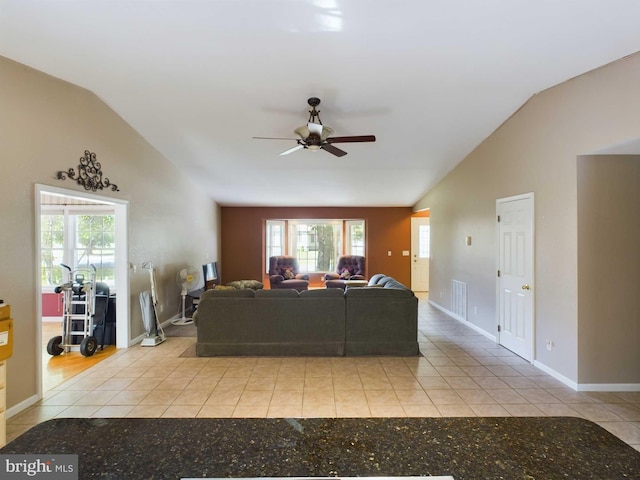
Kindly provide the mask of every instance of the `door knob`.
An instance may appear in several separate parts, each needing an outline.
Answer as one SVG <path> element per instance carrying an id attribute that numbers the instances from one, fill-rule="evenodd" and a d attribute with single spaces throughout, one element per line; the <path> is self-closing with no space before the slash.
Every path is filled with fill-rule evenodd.
<path id="1" fill-rule="evenodd" d="M 522 286 L 522 289 L 525 290 L 530 290 L 530 288 L 529 284 L 526 284 Z"/>

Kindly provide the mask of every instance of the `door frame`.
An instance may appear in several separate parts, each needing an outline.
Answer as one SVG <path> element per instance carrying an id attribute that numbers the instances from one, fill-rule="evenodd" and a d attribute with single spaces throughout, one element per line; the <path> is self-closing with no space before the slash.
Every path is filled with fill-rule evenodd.
<path id="1" fill-rule="evenodd" d="M 531 358 L 526 360 L 533 364 L 536 359 L 536 322 L 535 299 L 536 288 L 535 277 L 535 259 L 536 255 L 535 236 L 535 196 L 533 192 L 532 192 L 496 199 L 496 223 L 495 238 L 497 239 L 496 246 L 495 268 L 496 274 L 496 326 L 500 327 L 500 313 L 501 279 L 497 275 L 500 265 L 500 258 L 501 254 L 500 247 L 500 222 L 497 221 L 499 206 L 500 204 L 519 200 L 530 200 L 531 214 L 530 223 L 531 239 L 531 257 L 530 262 L 531 270 L 531 283 L 533 287 L 531 307 L 531 337 L 529 346 L 531 354 Z M 501 345 L 500 338 L 500 332 L 497 327 L 496 338 L 496 343 Z"/>
<path id="2" fill-rule="evenodd" d="M 42 346 L 42 288 L 40 280 L 41 226 L 41 193 L 46 192 L 72 197 L 83 198 L 111 205 L 115 208 L 115 281 L 118 286 L 118 292 L 116 304 L 116 348 L 129 348 L 130 326 L 130 295 L 128 247 L 129 201 L 102 196 L 86 192 L 61 188 L 43 184 L 35 184 L 35 257 L 37 261 L 35 262 L 36 294 L 35 302 L 38 325 L 36 332 L 37 370 L 38 372 L 37 391 L 38 398 L 42 398 L 43 393 Z"/>

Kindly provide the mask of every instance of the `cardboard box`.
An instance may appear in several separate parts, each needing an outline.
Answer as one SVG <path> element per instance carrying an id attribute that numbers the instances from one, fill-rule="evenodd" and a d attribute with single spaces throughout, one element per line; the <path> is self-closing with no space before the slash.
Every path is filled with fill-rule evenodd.
<path id="1" fill-rule="evenodd" d="M 13 321 L 10 317 L 10 308 L 9 304 L 4 306 L 0 307 L 0 362 L 12 356 L 13 350 Z"/>

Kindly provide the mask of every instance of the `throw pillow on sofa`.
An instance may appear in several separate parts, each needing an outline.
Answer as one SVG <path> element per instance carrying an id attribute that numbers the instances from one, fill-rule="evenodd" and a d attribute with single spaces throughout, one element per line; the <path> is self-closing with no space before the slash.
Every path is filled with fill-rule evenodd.
<path id="1" fill-rule="evenodd" d="M 226 285 L 237 289 L 251 289 L 256 290 L 264 288 L 262 283 L 256 280 L 240 280 L 227 283 L 229 284 Z"/>
<path id="2" fill-rule="evenodd" d="M 340 278 L 346 280 L 350 279 L 351 277 L 351 273 L 348 268 L 343 268 L 340 273 Z"/>

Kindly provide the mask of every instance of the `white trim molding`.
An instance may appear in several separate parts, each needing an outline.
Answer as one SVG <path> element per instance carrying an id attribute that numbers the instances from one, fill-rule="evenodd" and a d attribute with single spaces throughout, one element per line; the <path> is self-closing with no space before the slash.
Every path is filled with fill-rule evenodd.
<path id="1" fill-rule="evenodd" d="M 428 303 L 437 309 L 468 327 L 483 335 L 493 341 L 497 343 L 497 339 L 495 335 L 491 335 L 486 331 L 457 315 L 431 300 L 428 300 Z"/>
<path id="2" fill-rule="evenodd" d="M 572 380 L 556 371 L 550 368 L 546 365 L 542 363 L 537 360 L 534 360 L 533 365 L 554 378 L 559 381 L 563 383 L 574 390 L 578 391 L 578 384 Z"/>
<path id="3" fill-rule="evenodd" d="M 634 384 L 577 384 L 577 390 L 580 391 L 610 392 L 640 392 L 640 383 L 636 383 Z"/>

